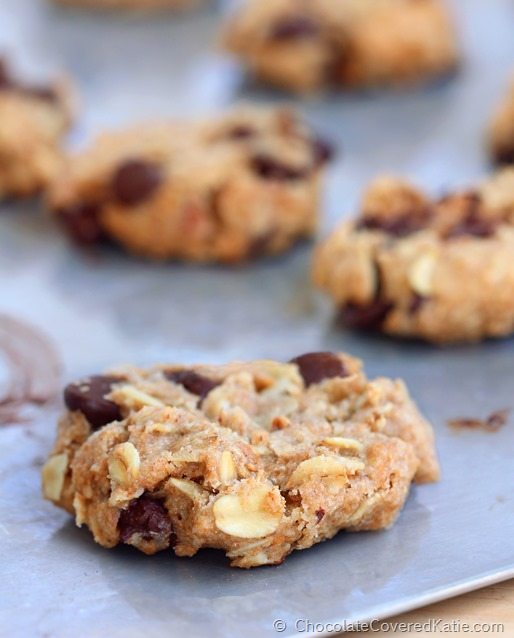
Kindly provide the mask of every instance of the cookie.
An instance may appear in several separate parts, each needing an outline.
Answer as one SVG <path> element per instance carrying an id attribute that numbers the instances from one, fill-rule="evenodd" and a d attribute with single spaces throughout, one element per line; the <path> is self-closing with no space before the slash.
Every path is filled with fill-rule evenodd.
<path id="1" fill-rule="evenodd" d="M 61 148 L 62 141 L 71 123 L 70 90 L 65 82 L 57 82 L 47 85 L 31 85 L 16 79 L 10 71 L 5 59 L 0 58 L 0 199 L 33 196 L 44 190 L 57 173 L 62 170 L 63 154 Z"/>
<path id="2" fill-rule="evenodd" d="M 98 543 L 108 548 L 125 542 L 148 554 L 172 547 L 178 556 L 193 556 L 201 547 L 222 549 L 235 567 L 247 567 L 280 563 L 293 549 L 303 549 L 334 536 L 339 530 L 376 530 L 391 526 L 402 508 L 412 481 L 425 482 L 438 479 L 439 471 L 431 426 L 419 413 L 402 382 L 381 378 L 369 382 L 355 358 L 325 352 L 304 354 L 287 363 L 260 361 L 213 366 L 158 366 L 146 371 L 130 367 L 70 384 L 63 393 L 67 409 L 59 424 L 57 442 L 43 470 L 43 489 L 45 497 L 74 514 L 78 525 L 86 524 Z"/>
<path id="3" fill-rule="evenodd" d="M 507 94 L 495 111 L 492 118 L 489 129 L 489 147 L 491 156 L 494 162 L 498 164 L 514 164 L 514 80 Z"/>
<path id="4" fill-rule="evenodd" d="M 419 83 L 454 71 L 459 60 L 454 30 L 446 8 L 440 0 L 266 0 L 246 0 L 227 25 L 223 38 L 225 48 L 240 58 L 251 74 L 262 81 L 293 91 L 308 92 L 329 86 L 366 87 Z"/>
<path id="5" fill-rule="evenodd" d="M 196 6 L 202 1 L 200 0 L 52 0 L 56 4 L 68 7 L 82 8 L 100 10 L 131 10 L 144 12 L 165 9 L 185 9 Z"/>
<path id="6" fill-rule="evenodd" d="M 155 259 L 179 259 L 203 262 L 239 262 L 263 255 L 280 253 L 300 239 L 311 235 L 317 226 L 320 187 L 324 164 L 330 156 L 330 148 L 314 136 L 290 109 L 239 108 L 207 121 L 152 124 L 104 135 L 86 152 L 70 160 L 67 168 L 54 183 L 49 199 L 50 208 L 72 238 L 83 245 L 109 239 L 132 253 Z"/>
<path id="7" fill-rule="evenodd" d="M 473 190 L 454 193 L 439 199 L 432 199 L 409 184 L 393 178 L 381 178 L 372 184 L 364 196 L 359 217 L 343 223 L 317 248 L 313 263 L 313 281 L 331 297 L 340 309 L 342 321 L 351 328 L 380 331 L 392 335 L 418 338 L 437 343 L 479 340 L 488 337 L 500 337 L 514 332 L 514 171 L 506 168 Z"/>

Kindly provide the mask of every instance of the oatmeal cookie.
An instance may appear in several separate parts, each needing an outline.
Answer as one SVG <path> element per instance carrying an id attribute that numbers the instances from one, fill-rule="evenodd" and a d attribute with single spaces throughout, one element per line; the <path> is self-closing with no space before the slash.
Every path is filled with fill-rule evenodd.
<path id="1" fill-rule="evenodd" d="M 149 125 L 102 136 L 88 151 L 70 160 L 68 168 L 54 183 L 49 200 L 51 209 L 70 235 L 79 243 L 92 243 L 108 238 L 133 253 L 156 259 L 175 258 L 196 261 L 238 262 L 262 255 L 282 252 L 298 240 L 311 235 L 317 226 L 320 184 L 324 165 L 330 155 L 329 147 L 311 133 L 293 112 L 286 108 L 269 109 L 240 107 L 221 116 L 194 123 L 177 122 Z"/>
<path id="2" fill-rule="evenodd" d="M 343 222 L 316 250 L 313 265 L 313 279 L 318 286 L 330 295 L 341 311 L 342 321 L 350 327 L 381 331 L 393 335 L 419 338 L 438 343 L 478 340 L 489 337 L 501 337 L 514 331 L 514 169 L 505 169 L 474 189 L 445 196 L 438 200 L 432 199 L 409 184 L 393 178 L 378 178 L 364 195 L 360 216 L 355 220 Z"/>
<path id="3" fill-rule="evenodd" d="M 63 396 L 68 410 L 60 420 L 56 444 L 43 470 L 43 495 L 76 516 L 77 525 L 87 524 L 97 542 L 108 548 L 126 542 L 149 554 L 172 547 L 178 556 L 193 556 L 201 547 L 224 549 L 233 566 L 246 567 L 280 563 L 293 549 L 303 549 L 334 536 L 339 530 L 375 530 L 391 526 L 403 506 L 413 479 L 422 482 L 437 480 L 439 471 L 431 426 L 419 413 L 402 382 L 384 378 L 368 381 L 359 362 L 348 355 L 327 353 L 304 354 L 285 364 L 267 360 L 214 366 L 157 366 L 148 370 L 126 368 L 68 385 Z"/>
<path id="4" fill-rule="evenodd" d="M 496 109 L 489 127 L 489 149 L 494 162 L 498 164 L 514 164 L 514 80 L 506 96 Z"/>
<path id="5" fill-rule="evenodd" d="M 329 86 L 363 87 L 414 83 L 447 74 L 456 68 L 458 57 L 455 33 L 446 8 L 441 0 L 265 0 L 247 0 L 227 25 L 223 40 L 224 47 L 243 60 L 251 74 L 264 81 L 293 91 L 306 92 Z"/>
<path id="6" fill-rule="evenodd" d="M 33 196 L 46 188 L 48 184 L 62 168 L 63 157 L 61 142 L 71 123 L 71 96 L 70 89 L 64 81 L 38 86 L 25 83 L 15 78 L 9 69 L 5 59 L 0 58 L 0 198 Z"/>

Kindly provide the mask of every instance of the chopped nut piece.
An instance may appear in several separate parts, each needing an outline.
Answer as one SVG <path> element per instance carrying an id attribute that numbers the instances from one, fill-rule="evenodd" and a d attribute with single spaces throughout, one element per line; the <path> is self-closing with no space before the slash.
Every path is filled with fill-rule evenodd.
<path id="1" fill-rule="evenodd" d="M 136 478 L 139 472 L 140 462 L 139 453 L 133 444 L 129 442 L 125 442 L 117 445 L 110 454 L 108 461 L 108 467 L 110 478 L 120 484 L 123 485 L 129 484 L 132 480 Z"/>
<path id="2" fill-rule="evenodd" d="M 237 472 L 233 457 L 230 451 L 226 450 L 222 453 L 220 460 L 218 470 L 220 481 L 224 484 L 230 483 L 237 478 Z"/>
<path id="3" fill-rule="evenodd" d="M 433 280 L 437 259 L 435 253 L 426 253 L 415 260 L 409 270 L 408 275 L 410 285 L 415 292 L 422 296 L 429 296 L 433 291 Z"/>
<path id="4" fill-rule="evenodd" d="M 158 422 L 159 423 L 154 423 L 147 426 L 146 431 L 153 434 L 171 434 L 175 429 L 173 425 L 168 423 L 164 423 Z"/>
<path id="5" fill-rule="evenodd" d="M 181 479 L 174 478 L 170 478 L 170 483 L 176 487 L 180 491 L 192 499 L 193 501 L 202 500 L 209 494 L 196 483 L 192 481 Z"/>
<path id="6" fill-rule="evenodd" d="M 349 438 L 345 437 L 327 437 L 320 442 L 323 444 L 332 447 L 345 450 L 357 452 L 358 453 L 362 451 L 363 447 L 362 443 L 354 439 Z"/>
<path id="7" fill-rule="evenodd" d="M 123 395 L 124 401 L 130 408 L 135 409 L 147 406 L 160 407 L 164 407 L 165 404 L 160 400 L 138 389 L 131 385 L 125 385 L 118 390 L 117 392 Z"/>
<path id="8" fill-rule="evenodd" d="M 58 501 L 60 498 L 68 465 L 68 457 L 67 452 L 50 457 L 44 466 L 42 472 L 43 492 L 45 497 L 54 501 Z"/>
<path id="9" fill-rule="evenodd" d="M 229 535 L 244 538 L 261 538 L 273 533 L 279 526 L 282 516 L 282 510 L 277 507 L 276 500 L 276 494 L 267 486 L 258 486 L 248 494 L 229 494 L 221 496 L 214 504 L 213 509 L 216 527 L 221 531 Z"/>
<path id="10" fill-rule="evenodd" d="M 262 548 L 269 543 L 269 540 L 259 540 L 254 542 L 245 544 L 240 546 L 233 550 L 227 553 L 227 558 L 235 558 L 241 556 L 258 548 Z"/>
<path id="11" fill-rule="evenodd" d="M 364 463 L 359 460 L 351 458 L 326 456 L 327 455 L 321 455 L 306 460 L 300 463 L 291 475 L 286 487 L 289 488 L 295 487 L 308 480 L 314 476 L 318 477 L 337 476 L 346 476 L 353 475 L 364 469 Z"/>

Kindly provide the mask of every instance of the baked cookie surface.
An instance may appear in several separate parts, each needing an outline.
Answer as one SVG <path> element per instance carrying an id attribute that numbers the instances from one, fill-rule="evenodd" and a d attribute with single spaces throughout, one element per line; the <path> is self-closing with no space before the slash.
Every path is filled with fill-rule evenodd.
<path id="1" fill-rule="evenodd" d="M 57 82 L 43 86 L 33 85 L 21 81 L 12 74 L 5 59 L 0 58 L 0 200 L 11 197 L 24 197 L 36 195 L 47 187 L 49 183 L 62 168 L 63 158 L 61 143 L 71 123 L 70 91 L 64 82 Z"/>
<path id="2" fill-rule="evenodd" d="M 324 165 L 331 153 L 327 145 L 314 136 L 293 112 L 286 108 L 239 108 L 209 120 L 193 123 L 174 122 L 144 126 L 101 136 L 89 150 L 70 160 L 67 170 L 55 181 L 48 202 L 57 218 L 76 241 L 87 245 L 107 238 L 133 253 L 156 259 L 174 258 L 195 261 L 239 262 L 262 255 L 282 252 L 298 240 L 311 235 L 317 226 L 320 184 Z"/>
<path id="3" fill-rule="evenodd" d="M 419 413 L 402 382 L 383 378 L 369 381 L 361 370 L 360 362 L 344 354 L 309 353 L 286 364 L 270 361 L 209 366 L 158 366 L 148 370 L 128 368 L 68 385 L 64 394 L 67 411 L 60 421 L 56 445 L 42 472 L 44 496 L 74 514 L 78 525 L 87 524 L 97 542 L 108 548 L 125 542 L 149 554 L 171 547 L 178 556 L 191 556 L 204 547 L 223 549 L 234 567 L 248 567 L 281 562 L 293 549 L 303 549 L 334 536 L 339 530 L 375 530 L 391 526 L 403 506 L 412 481 L 424 482 L 437 480 L 439 471 L 431 426 Z"/>
<path id="4" fill-rule="evenodd" d="M 512 81 L 510 88 L 507 94 L 495 110 L 489 128 L 489 148 L 493 161 L 498 164 L 514 164 L 514 81 Z"/>
<path id="5" fill-rule="evenodd" d="M 317 248 L 313 263 L 313 281 L 330 296 L 341 311 L 341 319 L 349 327 L 380 331 L 396 336 L 415 337 L 438 343 L 477 340 L 508 335 L 514 331 L 514 171 L 506 168 L 475 189 L 446 196 L 438 200 L 432 199 L 409 184 L 393 178 L 379 178 L 364 195 L 359 218 L 343 223 Z"/>
<path id="6" fill-rule="evenodd" d="M 364 87 L 415 83 L 449 73 L 456 68 L 458 57 L 455 34 L 446 8 L 440 0 L 265 0 L 247 0 L 235 14 L 227 26 L 224 36 L 224 47 L 241 59 L 251 74 L 261 80 L 290 90 L 306 92 L 329 86 Z"/>

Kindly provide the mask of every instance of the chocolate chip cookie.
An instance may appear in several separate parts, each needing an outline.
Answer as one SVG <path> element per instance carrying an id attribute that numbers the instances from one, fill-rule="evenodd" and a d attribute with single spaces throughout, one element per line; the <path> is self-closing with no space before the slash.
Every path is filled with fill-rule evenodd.
<path id="1" fill-rule="evenodd" d="M 514 169 L 505 169 L 472 190 L 454 193 L 439 199 L 432 199 L 409 184 L 393 178 L 382 178 L 373 183 L 363 197 L 360 217 L 342 224 L 317 248 L 313 265 L 313 279 L 318 286 L 330 295 L 340 310 L 342 320 L 349 327 L 383 332 L 404 337 L 417 337 L 434 342 L 476 341 L 488 337 L 501 337 L 514 331 Z"/>
<path id="2" fill-rule="evenodd" d="M 33 196 L 46 188 L 55 175 L 62 170 L 63 157 L 61 142 L 71 123 L 70 90 L 64 81 L 46 85 L 33 85 L 16 78 L 11 72 L 5 59 L 0 58 L 0 200 L 5 198 Z"/>
<path id="3" fill-rule="evenodd" d="M 181 259 L 202 262 L 235 262 L 284 251 L 299 239 L 311 236 L 317 225 L 320 184 L 324 167 L 332 150 L 311 132 L 293 112 L 285 108 L 273 109 L 242 107 L 207 121 L 189 123 L 175 122 L 148 125 L 104 135 L 85 153 L 70 159 L 68 167 L 53 184 L 49 199 L 51 210 L 71 237 L 80 244 L 93 244 L 107 238 L 133 253 L 156 259 Z"/>
<path id="4" fill-rule="evenodd" d="M 280 563 L 293 549 L 303 549 L 330 538 L 343 529 L 352 531 L 381 529 L 391 526 L 405 502 L 412 481 L 424 482 L 437 480 L 439 471 L 431 426 L 419 413 L 402 382 L 383 378 L 368 381 L 358 360 L 346 355 L 325 352 L 304 354 L 287 363 L 260 361 L 213 366 L 159 366 L 146 370 L 129 367 L 69 384 L 63 396 L 68 410 L 60 420 L 56 444 L 43 470 L 43 495 L 76 516 L 77 525 L 86 524 L 99 544 L 109 548 L 125 542 L 148 554 L 173 547 L 177 556 L 192 556 L 203 547 L 222 549 L 236 568 Z"/>
<path id="5" fill-rule="evenodd" d="M 246 0 L 230 21 L 224 35 L 224 46 L 241 59 L 252 75 L 263 81 L 290 90 L 304 92 L 331 86 L 362 87 L 416 83 L 449 73 L 455 69 L 458 61 L 457 45 L 454 30 L 446 8 L 441 0 L 266 0 Z"/>
<path id="6" fill-rule="evenodd" d="M 494 162 L 498 164 L 514 164 L 514 81 L 513 81 L 507 94 L 495 111 L 489 127 L 489 144 L 490 152 Z"/>

